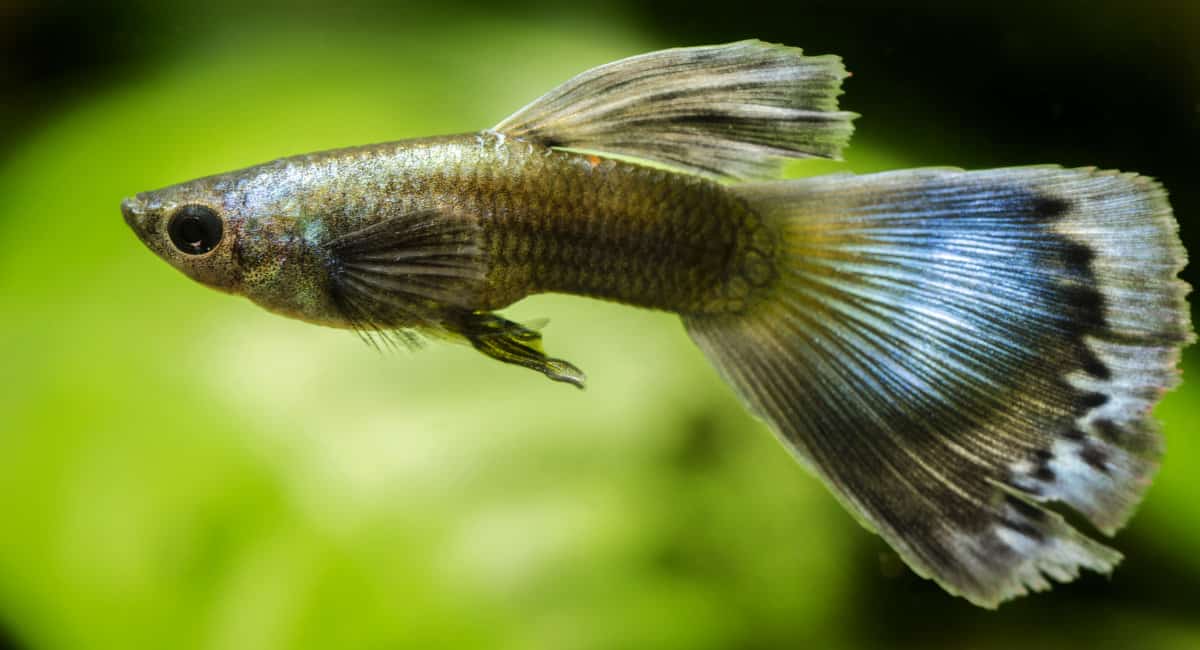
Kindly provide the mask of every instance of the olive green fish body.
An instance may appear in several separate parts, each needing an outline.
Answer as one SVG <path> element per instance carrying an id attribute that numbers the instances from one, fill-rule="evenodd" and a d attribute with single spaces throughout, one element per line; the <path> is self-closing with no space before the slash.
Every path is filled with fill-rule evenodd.
<path id="1" fill-rule="evenodd" d="M 706 313 L 739 309 L 773 277 L 772 258 L 779 237 L 740 199 L 715 182 L 695 176 L 590 155 L 554 150 L 535 143 L 484 133 L 382 144 L 297 156 L 212 179 L 212 191 L 222 196 L 221 203 L 242 213 L 238 258 L 250 296 L 268 307 L 289 304 L 288 314 L 326 324 L 349 326 L 309 279 L 328 253 L 321 250 L 327 241 L 404 214 L 433 211 L 442 219 L 468 221 L 478 226 L 483 282 L 462 284 L 462 305 L 479 310 L 499 309 L 536 292 L 574 293 L 672 312 Z"/>
<path id="2" fill-rule="evenodd" d="M 1193 339 L 1184 283 L 1176 277 L 1187 260 L 1164 188 L 1136 174 L 1042 166 L 976 171 L 931 169 L 779 180 L 784 158 L 837 157 L 851 135 L 853 115 L 836 106 L 845 71 L 837 57 L 806 57 L 796 49 L 749 42 L 656 52 L 597 67 L 562 84 L 489 130 L 297 156 L 140 195 L 122 205 L 126 220 L 149 248 L 190 277 L 288 316 L 356 331 L 372 342 L 410 341 L 413 332 L 467 342 L 486 355 L 582 387 L 581 370 L 544 353 L 539 333 L 494 312 L 533 293 L 570 293 L 679 313 L 688 333 L 741 398 L 865 526 L 881 535 L 916 572 L 983 607 L 1076 577 L 1082 569 L 1110 573 L 1121 554 L 1085 536 L 1042 503 L 1055 501 L 1077 511 L 1103 533 L 1112 534 L 1132 515 L 1156 469 L 1163 445 L 1150 410 L 1177 381 L 1180 349 Z"/>
<path id="3" fill-rule="evenodd" d="M 746 203 L 717 183 L 698 177 L 590 155 L 551 150 L 533 143 L 510 139 L 492 148 L 490 134 L 481 137 L 481 164 L 464 168 L 461 182 L 473 204 L 463 207 L 480 220 L 489 267 L 483 308 L 500 308 L 531 293 L 556 292 L 592 296 L 655 309 L 693 313 L 735 310 L 752 297 L 752 289 L 769 281 L 769 259 L 778 238 Z"/>

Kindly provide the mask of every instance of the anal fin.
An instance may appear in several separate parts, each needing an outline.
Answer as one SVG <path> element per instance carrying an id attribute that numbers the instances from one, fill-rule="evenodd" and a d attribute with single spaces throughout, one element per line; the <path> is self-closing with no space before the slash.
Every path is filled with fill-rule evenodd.
<path id="1" fill-rule="evenodd" d="M 493 359 L 538 371 L 553 380 L 571 384 L 581 389 L 585 387 L 586 376 L 580 369 L 565 360 L 548 357 L 544 352 L 541 342 L 541 336 L 537 331 L 489 312 L 472 312 L 461 315 L 455 325 L 456 332 L 468 340 L 474 348 Z"/>

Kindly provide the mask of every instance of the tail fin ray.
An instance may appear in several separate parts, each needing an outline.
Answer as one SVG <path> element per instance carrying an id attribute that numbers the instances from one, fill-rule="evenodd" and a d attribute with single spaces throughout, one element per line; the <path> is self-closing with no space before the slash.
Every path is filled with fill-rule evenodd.
<path id="1" fill-rule="evenodd" d="M 1175 277 L 1185 261 L 1165 194 L 1155 182 L 1134 175 L 1048 166 L 972 172 L 938 169 L 740 185 L 732 188 L 782 231 L 787 256 L 775 296 L 740 314 L 684 316 L 690 334 L 744 399 L 827 484 L 861 522 L 884 537 L 917 572 L 984 607 L 1074 577 L 1084 568 L 1106 573 L 1121 559 L 1118 553 L 1082 535 L 1037 502 L 1064 501 L 1109 535 L 1127 520 L 1156 469 L 1161 440 L 1149 411 L 1160 396 L 1177 382 L 1178 350 L 1193 337 L 1184 299 L 1188 287 Z"/>

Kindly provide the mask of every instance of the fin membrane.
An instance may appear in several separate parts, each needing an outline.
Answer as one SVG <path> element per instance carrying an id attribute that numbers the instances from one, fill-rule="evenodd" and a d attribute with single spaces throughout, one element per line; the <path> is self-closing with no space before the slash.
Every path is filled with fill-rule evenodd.
<path id="1" fill-rule="evenodd" d="M 571 384 L 581 389 L 585 387 L 586 376 L 580 369 L 567 361 L 548 357 L 543 351 L 540 334 L 534 330 L 491 313 L 483 312 L 470 312 L 461 316 L 455 328 L 458 333 L 466 338 L 477 350 L 494 359 L 528 368 L 540 372 L 550 379 Z"/>
<path id="2" fill-rule="evenodd" d="M 865 526 L 878 532 L 916 572 L 981 606 L 992 607 L 1004 600 L 1075 578 L 1081 568 L 1106 573 L 1121 559 L 1117 552 L 1087 538 L 1038 502 L 1057 501 L 1080 512 L 1101 531 L 1110 535 L 1128 519 L 1156 470 L 1162 442 L 1149 410 L 1178 380 L 1179 349 L 1193 338 L 1185 297 L 1189 287 L 1176 277 L 1186 259 L 1163 189 L 1147 177 L 1094 170 L 1029 167 L 976 172 L 921 170 L 740 185 L 731 188 L 780 228 L 786 253 L 775 297 L 737 315 L 684 316 L 689 333 L 740 395 L 824 481 Z"/>
<path id="3" fill-rule="evenodd" d="M 474 221 L 456 218 L 438 211 L 420 211 L 391 218 L 360 229 L 324 244 L 332 266 L 333 297 L 338 308 L 364 339 L 374 344 L 379 340 L 389 343 L 400 342 L 411 345 L 420 340 L 412 329 L 436 332 L 445 330 L 450 314 L 473 307 L 487 267 L 479 245 L 479 227 Z"/>
<path id="4" fill-rule="evenodd" d="M 628 58 L 584 72 L 540 97 L 496 126 L 493 131 L 551 146 L 604 152 L 645 159 L 711 177 L 741 179 L 778 177 L 784 159 L 807 157 L 839 158 L 853 131 L 853 113 L 838 111 L 837 100 L 846 72 L 838 56 L 803 56 L 800 49 L 750 40 L 722 45 L 671 49 Z"/>
<path id="5" fill-rule="evenodd" d="M 569 362 L 549 357 L 543 351 L 539 332 L 491 313 L 475 311 L 487 264 L 479 244 L 480 231 L 476 221 L 459 219 L 439 211 L 421 211 L 397 216 L 360 229 L 324 244 L 331 263 L 334 302 L 360 335 L 371 344 L 402 344 L 412 347 L 420 343 L 422 333 L 466 341 L 491 358 L 539 371 L 551 379 L 584 388 L 585 374 Z"/>

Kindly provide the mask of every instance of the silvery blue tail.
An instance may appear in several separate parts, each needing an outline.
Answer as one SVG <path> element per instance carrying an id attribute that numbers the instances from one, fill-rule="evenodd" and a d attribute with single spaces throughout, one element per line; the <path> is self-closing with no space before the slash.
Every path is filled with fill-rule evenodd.
<path id="1" fill-rule="evenodd" d="M 1117 552 L 1084 536 L 1040 503 L 1062 502 L 1079 511 L 1104 534 L 1112 534 L 1130 517 L 1156 469 L 1162 441 L 1149 411 L 1176 382 L 1180 348 L 1193 338 L 1185 298 L 1188 287 L 1176 277 L 1186 259 L 1165 193 L 1156 182 L 1136 175 L 1084 169 L 1030 167 L 971 172 L 934 169 L 742 184 L 729 186 L 783 231 L 787 262 L 774 297 L 739 316 L 684 316 L 690 334 L 741 396 L 864 524 L 884 537 L 916 571 L 984 607 L 1076 576 L 1081 567 L 1107 573 L 1121 558 Z"/>

